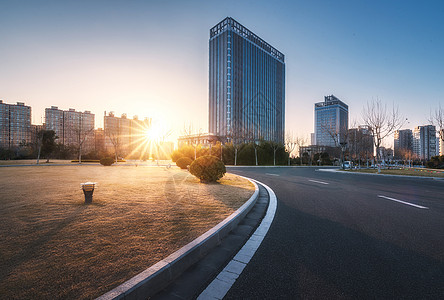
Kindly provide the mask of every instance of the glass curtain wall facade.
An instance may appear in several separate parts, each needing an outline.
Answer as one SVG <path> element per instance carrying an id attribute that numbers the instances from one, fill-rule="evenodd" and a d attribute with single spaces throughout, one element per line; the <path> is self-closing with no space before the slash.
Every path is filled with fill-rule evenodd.
<path id="1" fill-rule="evenodd" d="M 316 145 L 321 145 L 325 146 L 338 147 L 342 143 L 346 142 L 346 140 L 348 129 L 348 106 L 343 102 L 333 95 L 324 96 L 324 102 L 315 103 L 315 133 Z"/>
<path id="2" fill-rule="evenodd" d="M 285 115 L 285 70 L 284 55 L 233 19 L 228 17 L 215 26 L 210 30 L 209 53 L 209 131 L 225 140 L 242 141 L 242 142 L 251 141 L 257 142 L 261 140 L 284 143 Z"/>

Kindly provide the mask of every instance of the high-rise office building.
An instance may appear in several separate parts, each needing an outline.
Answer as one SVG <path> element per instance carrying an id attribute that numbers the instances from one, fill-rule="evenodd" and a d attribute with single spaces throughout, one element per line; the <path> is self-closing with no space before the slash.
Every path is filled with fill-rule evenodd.
<path id="1" fill-rule="evenodd" d="M 430 160 L 431 157 L 437 155 L 436 150 L 436 130 L 435 126 L 431 125 L 424 126 L 418 126 L 414 129 L 413 134 L 413 151 L 416 156 L 421 160 Z"/>
<path id="2" fill-rule="evenodd" d="M 284 55 L 252 32 L 228 16 L 210 30 L 209 51 L 209 132 L 225 139 L 257 141 L 261 140 L 274 141 L 280 143 L 284 143 L 285 111 L 285 68 Z"/>
<path id="3" fill-rule="evenodd" d="M 31 107 L 25 105 L 21 102 L 17 102 L 17 104 L 7 104 L 0 100 L 0 147 L 5 148 L 16 147 L 24 143 L 31 143 Z"/>
<path id="4" fill-rule="evenodd" d="M 411 129 L 407 129 L 403 130 L 399 130 L 395 131 L 394 138 L 394 158 L 397 159 L 402 159 L 409 156 L 410 153 L 413 152 L 413 134 Z"/>
<path id="5" fill-rule="evenodd" d="M 345 144 L 348 130 L 348 106 L 343 102 L 333 95 L 324 96 L 324 102 L 315 103 L 315 135 L 316 145 L 321 145 L 325 146 L 338 147 L 341 143 Z"/>

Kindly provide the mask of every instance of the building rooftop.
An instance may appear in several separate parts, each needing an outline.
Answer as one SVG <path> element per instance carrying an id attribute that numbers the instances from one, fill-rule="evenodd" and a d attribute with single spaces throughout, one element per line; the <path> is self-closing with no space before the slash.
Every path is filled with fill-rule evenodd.
<path id="1" fill-rule="evenodd" d="M 210 30 L 210 39 L 218 35 L 227 30 L 231 30 L 235 32 L 241 36 L 247 39 L 271 55 L 283 63 L 284 63 L 284 55 L 279 51 L 266 42 L 251 31 L 230 17 L 227 17 L 212 28 Z"/>
<path id="2" fill-rule="evenodd" d="M 348 105 L 347 105 L 343 102 L 333 95 L 329 95 L 324 97 L 324 102 L 315 103 L 315 108 L 318 108 L 325 107 L 333 105 L 339 105 L 345 107 L 348 111 Z"/>

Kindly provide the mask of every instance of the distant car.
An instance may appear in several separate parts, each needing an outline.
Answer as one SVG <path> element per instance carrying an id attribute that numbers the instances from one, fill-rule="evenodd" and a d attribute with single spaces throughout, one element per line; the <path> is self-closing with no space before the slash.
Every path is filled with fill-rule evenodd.
<path id="1" fill-rule="evenodd" d="M 342 164 L 342 168 L 345 169 L 351 169 L 352 167 L 352 162 L 350 161 L 344 161 Z"/>

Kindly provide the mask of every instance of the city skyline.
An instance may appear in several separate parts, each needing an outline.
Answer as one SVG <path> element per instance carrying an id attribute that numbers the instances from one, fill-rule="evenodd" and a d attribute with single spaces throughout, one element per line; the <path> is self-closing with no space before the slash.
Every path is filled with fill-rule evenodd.
<path id="1" fill-rule="evenodd" d="M 350 121 L 358 119 L 366 100 L 379 99 L 388 104 L 399 105 L 401 113 L 409 120 L 404 129 L 426 124 L 431 111 L 439 105 L 444 89 L 440 83 L 443 76 L 444 64 L 440 54 L 444 41 L 438 37 L 443 28 L 440 18 L 444 5 L 437 1 L 421 7 L 411 2 L 405 2 L 400 6 L 394 2 L 354 3 L 346 0 L 333 4 L 321 1 L 309 4 L 284 2 L 279 5 L 263 2 L 241 2 L 208 3 L 196 2 L 126 3 L 109 2 L 104 6 L 99 2 L 59 3 L 55 2 L 3 3 L 0 12 L 0 30 L 6 46 L 0 49 L 0 62 L 3 71 L 0 75 L 0 98 L 8 103 L 23 102 L 33 108 L 32 124 L 40 124 L 45 108 L 56 105 L 64 109 L 89 110 L 96 115 L 97 127 L 102 127 L 102 111 L 114 111 L 118 114 L 141 115 L 164 120 L 174 131 L 172 139 L 180 135 L 185 123 L 192 123 L 196 129 L 208 130 L 208 28 L 229 15 L 255 32 L 286 55 L 286 131 L 307 136 L 313 131 L 313 116 L 312 105 L 325 95 L 332 94 L 346 100 L 350 107 Z M 179 41 L 182 47 L 171 47 Z"/>

